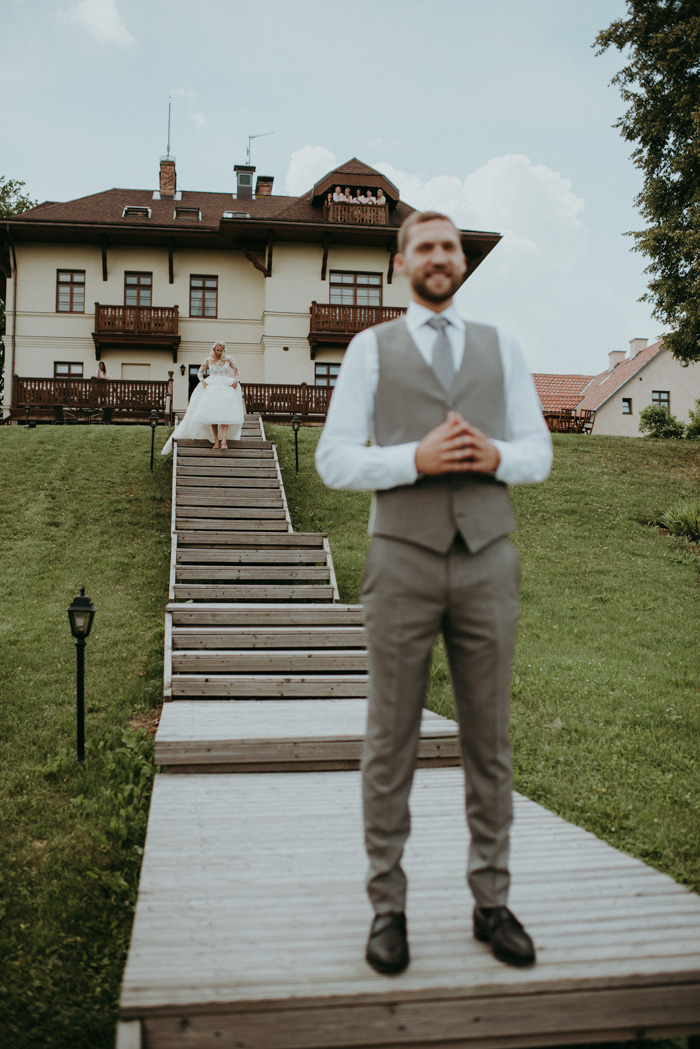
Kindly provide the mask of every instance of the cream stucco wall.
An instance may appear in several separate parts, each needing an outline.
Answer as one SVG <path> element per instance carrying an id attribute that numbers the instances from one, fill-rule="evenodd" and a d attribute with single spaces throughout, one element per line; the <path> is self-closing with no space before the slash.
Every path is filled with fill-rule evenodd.
<path id="1" fill-rule="evenodd" d="M 323 248 L 313 244 L 275 244 L 271 278 L 267 278 L 239 251 L 174 250 L 172 285 L 169 281 L 168 256 L 166 248 L 114 246 L 107 249 L 107 281 L 102 280 L 102 254 L 98 245 L 21 243 L 17 245 L 17 276 L 8 281 L 6 347 L 12 342 L 12 302 L 17 279 L 17 314 L 15 374 L 30 377 L 52 377 L 55 361 L 82 363 L 84 376 L 94 375 L 97 366 L 93 338 L 95 304 L 123 305 L 125 271 L 152 272 L 152 306 L 179 307 L 180 346 L 176 365 L 169 352 L 142 347 L 103 351 L 102 358 L 112 379 L 133 371 L 156 380 L 167 380 L 169 371 L 174 371 L 174 409 L 183 411 L 188 397 L 189 366 L 200 364 L 215 341 L 222 338 L 237 361 L 244 381 L 266 383 L 314 383 L 314 368 L 308 340 L 311 301 L 328 304 L 330 296 L 329 274 L 332 269 L 382 273 L 383 306 L 405 306 L 409 297 L 406 279 L 394 275 L 392 284 L 387 283 L 390 254 L 385 248 L 330 246 L 325 280 L 321 279 Z M 85 314 L 56 313 L 56 276 L 59 269 L 85 270 Z M 218 318 L 189 318 L 190 274 L 218 276 Z M 317 351 L 318 361 L 341 361 L 345 350 L 340 346 Z"/>
<path id="2" fill-rule="evenodd" d="M 610 398 L 597 412 L 593 433 L 597 435 L 611 435 L 639 437 L 639 413 L 652 402 L 652 391 L 670 391 L 670 412 L 683 423 L 688 422 L 688 413 L 694 406 L 695 400 L 700 397 L 700 363 L 692 363 L 684 368 L 668 351 L 664 350 Z M 632 399 L 632 415 L 622 415 L 623 401 L 626 397 Z"/>

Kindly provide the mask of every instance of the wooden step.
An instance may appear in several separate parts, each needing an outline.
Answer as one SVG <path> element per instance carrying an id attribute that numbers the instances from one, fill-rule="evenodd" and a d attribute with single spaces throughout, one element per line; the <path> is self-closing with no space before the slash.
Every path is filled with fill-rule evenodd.
<path id="1" fill-rule="evenodd" d="M 279 481 L 276 475 L 271 473 L 266 477 L 261 477 L 257 472 L 251 471 L 250 476 L 216 475 L 209 472 L 205 475 L 200 474 L 183 476 L 178 470 L 177 491 L 195 488 L 236 489 L 279 489 Z"/>
<path id="2" fill-rule="evenodd" d="M 253 673 L 280 674 L 355 673 L 367 673 L 367 655 L 364 649 L 271 650 L 253 651 L 247 649 L 198 651 L 178 649 L 173 651 L 173 673 L 225 674 L 236 675 Z"/>
<path id="3" fill-rule="evenodd" d="M 178 545 L 176 561 L 177 565 L 203 563 L 214 564 L 309 564 L 326 563 L 327 555 L 324 549 L 266 549 L 262 550 L 250 549 L 240 549 L 182 546 Z"/>
<path id="4" fill-rule="evenodd" d="M 222 506 L 245 505 L 255 506 L 264 505 L 274 506 L 283 505 L 283 499 L 278 489 L 244 489 L 224 490 L 216 488 L 182 489 L 178 485 L 177 498 L 177 508 L 191 505 L 210 506 L 215 507 Z"/>
<path id="5" fill-rule="evenodd" d="M 268 512 L 270 516 L 260 514 L 242 517 L 240 520 L 231 518 L 216 520 L 189 518 L 177 518 L 177 531 L 199 535 L 199 530 L 211 530 L 214 534 L 218 533 L 217 542 L 224 542 L 225 533 L 233 534 L 237 531 L 247 532 L 252 528 L 258 529 L 260 537 L 267 532 L 279 532 L 289 534 L 287 522 L 282 514 Z M 198 530 L 195 534 L 194 529 Z"/>
<path id="6" fill-rule="evenodd" d="M 256 476 L 278 478 L 277 468 L 269 464 L 271 460 L 243 460 L 231 462 L 210 462 L 205 460 L 200 464 L 179 466 L 177 472 L 178 480 L 182 482 L 185 478 L 206 476 L 223 477 L 237 477 L 246 478 Z M 184 460 L 189 464 L 192 460 Z"/>
<path id="7" fill-rule="evenodd" d="M 363 674 L 332 674 L 304 675 L 278 674 L 220 675 L 174 674 L 172 680 L 172 696 L 174 701 L 181 696 L 219 698 L 224 699 L 247 698 L 291 699 L 300 698 L 367 698 L 367 676 Z"/>
<path id="8" fill-rule="evenodd" d="M 221 535 L 216 541 L 214 545 L 242 548 L 247 547 L 258 547 L 267 549 L 276 548 L 283 548 L 322 547 L 326 539 L 326 535 L 319 533 L 296 533 L 290 532 L 275 534 L 262 535 L 258 532 L 249 530 L 237 533 L 231 532 Z M 193 522 L 191 529 L 178 534 L 178 550 L 187 545 L 212 545 L 214 538 L 204 530 L 200 530 L 199 522 Z"/>
<path id="9" fill-rule="evenodd" d="M 231 703 L 202 699 L 182 700 L 164 705 L 155 741 L 155 761 L 160 766 L 167 766 L 168 772 L 232 772 L 317 771 L 329 769 L 355 769 L 359 767 L 366 720 L 366 701 L 357 699 L 305 700 L 279 704 L 241 700 Z M 425 710 L 422 717 L 417 767 L 460 764 L 460 754 L 457 724 Z"/>
<path id="10" fill-rule="evenodd" d="M 266 585 L 200 585 L 188 583 L 174 583 L 174 600 L 213 601 L 211 600 L 236 601 L 332 601 L 334 597 L 333 586 L 315 585 L 304 586 Z"/>
<path id="11" fill-rule="evenodd" d="M 180 605 L 169 603 L 166 608 L 166 616 L 171 616 L 173 629 L 184 626 L 193 627 L 209 626 L 222 627 L 301 627 L 363 627 L 363 606 L 338 603 L 326 606 L 298 604 L 286 610 L 276 605 L 271 606 L 238 604 L 224 605 L 203 603 L 198 605 Z"/>
<path id="12" fill-rule="evenodd" d="M 202 522 L 196 522 L 196 526 L 206 529 L 217 528 L 219 523 L 227 519 L 242 519 L 252 517 L 258 518 L 281 519 L 286 520 L 286 514 L 283 506 L 276 507 L 262 506 L 257 504 L 253 507 L 234 506 L 228 507 L 185 506 L 176 518 L 179 530 L 181 520 L 191 520 L 195 518 L 202 518 Z"/>
<path id="13" fill-rule="evenodd" d="M 239 580 L 280 581 L 319 581 L 328 582 L 330 578 L 330 571 L 328 567 L 321 566 L 271 565 L 223 565 L 191 566 L 179 565 L 176 570 L 176 577 L 178 582 L 201 580 L 230 581 Z"/>
<path id="14" fill-rule="evenodd" d="M 172 630 L 172 649 L 198 650 L 211 649 L 219 650 L 264 649 L 278 650 L 283 649 L 364 649 L 366 642 L 364 627 L 351 626 L 295 626 L 265 627 L 252 624 L 248 626 L 175 626 Z"/>

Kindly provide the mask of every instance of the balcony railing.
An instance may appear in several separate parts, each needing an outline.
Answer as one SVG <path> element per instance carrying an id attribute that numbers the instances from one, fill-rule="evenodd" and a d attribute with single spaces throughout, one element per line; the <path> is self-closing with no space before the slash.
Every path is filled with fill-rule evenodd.
<path id="1" fill-rule="evenodd" d="M 30 417 L 52 417 L 54 404 L 69 408 L 90 409 L 110 407 L 126 419 L 144 417 L 154 408 L 167 422 L 171 417 L 172 399 L 172 381 L 128 380 L 102 380 L 94 378 L 29 378 L 15 376 L 13 380 L 13 415 L 21 417 L 25 405 L 30 405 Z"/>
<path id="2" fill-rule="evenodd" d="M 354 334 L 371 326 L 401 317 L 407 311 L 402 307 L 356 306 L 320 304 L 314 301 L 311 306 L 310 332 Z"/>
<path id="3" fill-rule="evenodd" d="M 247 412 L 251 414 L 260 414 L 267 419 L 285 419 L 297 415 L 307 420 L 321 421 L 325 419 L 333 388 L 324 386 L 281 384 L 258 384 L 242 383 L 241 386 Z"/>
<path id="4" fill-rule="evenodd" d="M 141 336 L 156 335 L 178 335 L 178 307 L 159 307 L 102 305 L 95 302 L 95 332 L 99 335 L 137 335 Z"/>
<path id="5" fill-rule="evenodd" d="M 337 203 L 325 203 L 324 208 L 324 218 L 331 222 L 364 225 L 387 225 L 389 221 L 388 205 L 372 205 Z"/>

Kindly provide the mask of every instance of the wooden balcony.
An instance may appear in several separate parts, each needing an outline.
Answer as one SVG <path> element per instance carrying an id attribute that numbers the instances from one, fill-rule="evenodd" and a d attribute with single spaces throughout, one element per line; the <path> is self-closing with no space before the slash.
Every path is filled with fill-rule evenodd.
<path id="1" fill-rule="evenodd" d="M 117 349 L 133 348 L 154 349 L 163 349 L 171 352 L 173 361 L 177 362 L 177 350 L 180 344 L 179 327 L 179 307 L 138 307 L 95 304 L 95 329 L 92 334 L 96 349 L 96 359 L 100 359 L 102 350 L 106 348 Z"/>
<path id="2" fill-rule="evenodd" d="M 324 204 L 324 217 L 327 221 L 331 222 L 360 225 L 387 225 L 389 221 L 389 210 L 387 204 L 379 205 L 372 205 L 337 203 Z"/>
<path id="3" fill-rule="evenodd" d="M 319 304 L 315 300 L 311 305 L 309 341 L 311 348 L 311 358 L 314 359 L 318 346 L 346 346 L 354 334 L 371 326 L 401 317 L 407 311 L 402 307 L 352 306 Z"/>
<path id="4" fill-rule="evenodd" d="M 332 393 L 332 387 L 323 386 L 283 384 L 259 384 L 241 383 L 247 414 L 261 414 L 265 420 L 287 420 L 298 414 L 304 421 L 324 421 Z"/>
<path id="5" fill-rule="evenodd" d="M 99 380 L 95 378 L 29 378 L 14 376 L 13 382 L 11 418 L 25 419 L 25 406 L 29 406 L 28 418 L 46 421 L 54 419 L 54 404 L 86 414 L 84 419 L 89 420 L 89 412 L 107 408 L 111 408 L 113 421 L 133 422 L 137 421 L 146 422 L 152 409 L 157 411 L 162 421 L 170 422 L 172 418 L 172 379 L 163 381 L 127 380 Z"/>

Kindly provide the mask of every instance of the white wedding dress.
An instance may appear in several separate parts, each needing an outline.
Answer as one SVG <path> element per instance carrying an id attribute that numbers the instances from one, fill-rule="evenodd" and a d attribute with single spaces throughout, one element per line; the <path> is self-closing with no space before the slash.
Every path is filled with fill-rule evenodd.
<path id="1" fill-rule="evenodd" d="M 197 373 L 200 381 L 193 392 L 185 415 L 162 449 L 162 455 L 171 454 L 173 441 L 186 439 L 214 441 L 212 424 L 229 426 L 227 440 L 240 440 L 245 411 L 238 369 L 234 361 L 227 356 L 220 360 L 206 359 Z M 233 382 L 238 383 L 233 389 Z"/>

